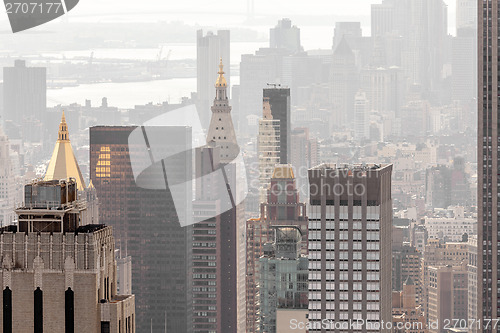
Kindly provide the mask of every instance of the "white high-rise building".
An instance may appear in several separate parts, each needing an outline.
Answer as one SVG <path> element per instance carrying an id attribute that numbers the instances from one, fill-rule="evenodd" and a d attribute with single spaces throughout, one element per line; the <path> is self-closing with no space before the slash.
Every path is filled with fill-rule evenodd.
<path id="1" fill-rule="evenodd" d="M 258 150 L 259 166 L 259 191 L 260 203 L 266 202 L 267 192 L 275 166 L 280 163 L 280 120 L 274 119 L 271 112 L 271 107 L 269 102 L 269 98 L 264 98 L 263 103 L 263 118 L 259 120 Z"/>
<path id="2" fill-rule="evenodd" d="M 355 128 L 354 135 L 356 140 L 361 140 L 369 138 L 369 107 L 365 92 L 359 91 L 355 96 L 354 106 Z"/>
<path id="3" fill-rule="evenodd" d="M 15 217 L 14 208 L 15 208 L 16 186 L 12 166 L 10 152 L 10 146 L 8 138 L 3 132 L 2 128 L 0 126 L 0 226 L 10 225 L 14 221 Z"/>
<path id="4" fill-rule="evenodd" d="M 477 29 L 477 0 L 456 0 L 456 26 L 457 30 L 463 28 L 470 28 Z"/>

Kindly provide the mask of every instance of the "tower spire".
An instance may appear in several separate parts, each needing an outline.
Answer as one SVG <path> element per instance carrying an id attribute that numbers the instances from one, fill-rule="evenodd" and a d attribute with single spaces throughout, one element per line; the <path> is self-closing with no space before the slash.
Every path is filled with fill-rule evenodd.
<path id="1" fill-rule="evenodd" d="M 58 138 L 50 161 L 45 174 L 44 179 L 45 181 L 66 179 L 73 178 L 76 180 L 78 190 L 84 190 L 86 186 L 78 164 L 69 140 L 69 134 L 64 112 L 63 111 L 59 127 Z"/>
<path id="2" fill-rule="evenodd" d="M 64 111 L 62 113 L 61 123 L 60 121 L 58 136 L 58 141 L 69 141 L 69 134 Z"/>
<path id="3" fill-rule="evenodd" d="M 227 83 L 225 78 L 224 76 L 225 72 L 223 70 L 222 56 L 220 59 L 218 77 L 215 86 L 218 87 L 227 87 Z"/>

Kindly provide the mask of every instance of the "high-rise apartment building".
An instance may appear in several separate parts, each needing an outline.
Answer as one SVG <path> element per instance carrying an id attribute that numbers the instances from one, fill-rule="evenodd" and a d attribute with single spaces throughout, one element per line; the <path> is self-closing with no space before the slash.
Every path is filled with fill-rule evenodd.
<path id="1" fill-rule="evenodd" d="M 309 314 L 310 332 L 391 332 L 390 327 L 379 325 L 391 321 L 391 247 L 392 213 L 391 181 L 392 165 L 333 165 L 323 164 L 309 170 L 310 192 L 309 223 Z M 324 319 L 333 321 L 335 326 L 325 328 L 322 324 Z M 363 326 L 349 324 L 358 320 L 365 320 Z"/>
<path id="2" fill-rule="evenodd" d="M 213 88 L 213 84 L 217 77 L 217 72 L 219 59 L 222 59 L 224 67 L 226 68 L 228 87 L 230 87 L 230 30 L 218 30 L 216 34 L 209 30 L 205 35 L 201 29 L 197 31 L 197 105 L 198 111 L 203 128 L 207 129 L 210 118 L 210 107 L 215 96 Z"/>
<path id="3" fill-rule="evenodd" d="M 500 85 L 498 84 L 499 62 L 498 38 L 500 38 L 500 30 L 497 23 L 500 18 L 499 10 L 500 6 L 500 1 L 485 1 L 478 4 L 478 23 L 477 27 L 478 45 L 478 128 L 477 150 L 478 154 L 478 182 L 477 186 L 478 192 L 478 243 L 478 286 L 477 309 L 478 317 L 494 320 L 500 319 L 500 271 L 498 251 L 500 247 L 499 227 L 500 203 L 498 195 L 500 191 L 500 185 L 498 177 L 500 137 L 498 132 L 499 106 Z M 482 327 L 483 332 L 494 332 L 490 324 L 489 327 Z"/>
<path id="4" fill-rule="evenodd" d="M 257 140 L 257 146 L 259 165 L 259 202 L 263 203 L 266 199 L 271 177 L 274 171 L 275 166 L 280 163 L 280 120 L 275 120 L 272 115 L 269 100 L 269 98 L 264 98 L 263 103 L 263 117 L 259 121 L 259 132 Z"/>
<path id="5" fill-rule="evenodd" d="M 6 126 L 5 130 L 8 136 L 12 138 L 22 138 L 27 141 L 33 141 L 37 142 L 41 141 L 43 133 L 42 129 L 42 125 L 45 118 L 46 108 L 46 68 L 42 67 L 27 67 L 25 60 L 16 60 L 13 67 L 4 67 L 3 72 L 3 110 L 2 119 Z"/>
<path id="6" fill-rule="evenodd" d="M 273 226 L 294 226 L 300 229 L 302 236 L 301 249 L 302 247 L 302 254 L 307 254 L 307 217 L 305 208 L 305 204 L 299 201 L 299 196 L 296 184 L 296 179 L 291 165 L 277 165 L 271 178 L 270 184 L 267 194 L 267 199 L 265 203 L 261 203 L 260 208 L 260 217 L 255 219 L 249 219 L 246 224 L 246 292 L 247 314 L 247 332 L 252 333 L 258 330 L 259 315 L 260 305 L 259 287 L 260 271 L 259 259 L 264 253 L 264 245 L 273 241 L 274 233 Z"/>
<path id="7" fill-rule="evenodd" d="M 3 309 L 0 315 L 0 326 L 4 332 L 135 332 L 135 303 L 133 295 L 117 295 L 117 279 L 112 228 L 101 224 L 90 224 L 84 213 L 87 208 L 85 199 L 78 198 L 77 185 L 74 179 L 62 180 L 36 181 L 25 186 L 24 204 L 15 210 L 18 217 L 18 224 L 4 227 L 0 231 L 0 255 L 3 259 L 0 269 L 0 278 L 3 282 L 0 297 Z"/>
<path id="8" fill-rule="evenodd" d="M 148 147 L 138 143 L 129 142 L 129 135 L 137 128 L 133 126 L 98 126 L 90 128 L 90 176 L 99 198 L 100 222 L 112 226 L 117 242 L 127 245 L 127 252 L 132 258 L 132 290 L 136 296 L 137 332 L 152 330 L 156 332 L 169 331 L 182 333 L 189 332 L 192 308 L 190 297 L 190 249 L 192 236 L 190 227 L 180 227 L 178 215 L 168 187 L 163 189 L 149 189 L 138 186 L 134 178 L 131 162 L 131 156 L 145 156 L 144 161 L 149 161 Z M 151 147 L 157 152 L 179 152 L 191 150 L 191 129 L 187 127 L 149 126 L 143 128 L 150 138 L 160 138 L 165 135 L 174 136 L 177 140 L 149 140 L 159 145 Z M 185 160 L 184 154 L 177 154 L 169 159 L 169 179 L 191 179 L 191 162 Z M 143 183 L 166 184 L 162 168 L 153 167 L 142 173 L 138 179 Z M 191 193 L 190 186 L 179 187 L 177 195 L 187 195 Z M 192 214 L 187 206 L 185 211 L 178 214 Z M 159 161 L 152 166 L 161 165 Z"/>

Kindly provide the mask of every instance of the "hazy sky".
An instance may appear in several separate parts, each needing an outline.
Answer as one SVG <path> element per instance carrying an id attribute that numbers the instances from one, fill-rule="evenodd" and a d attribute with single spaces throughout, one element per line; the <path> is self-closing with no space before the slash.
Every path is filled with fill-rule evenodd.
<path id="1" fill-rule="evenodd" d="M 171 1 L 165 0 L 80 0 L 79 4 L 68 15 L 68 20 L 113 21 L 129 22 L 140 21 L 184 21 L 189 24 L 198 24 L 202 26 L 232 27 L 240 25 L 245 19 L 247 10 L 247 0 L 219 0 L 215 1 L 197 0 Z M 293 21 L 294 17 L 312 15 L 344 17 L 348 20 L 358 20 L 362 22 L 364 35 L 369 34 L 369 28 L 370 4 L 383 2 L 380 0 L 290 0 L 285 1 L 275 0 L 254 0 L 255 13 L 257 17 L 264 15 L 282 17 L 289 17 Z M 449 32 L 455 34 L 455 0 L 444 0 L 448 5 Z M 7 15 L 3 13 L 0 17 L 0 29 L 6 31 L 10 30 L 7 19 Z M 50 24 L 43 29 L 50 28 Z"/>
<path id="2" fill-rule="evenodd" d="M 215 1 L 197 0 L 174 1 L 156 0 L 81 0 L 79 5 L 75 10 L 75 15 L 86 15 L 98 12 L 111 14 L 114 13 L 152 12 L 150 13 L 161 12 L 177 11 L 188 12 L 194 9 L 198 12 L 217 13 L 245 13 L 247 6 L 247 0 L 219 0 Z M 383 0 L 350 0 L 346 1 L 340 0 L 289 0 L 285 1 L 277 0 L 254 0 L 255 11 L 257 15 L 266 13 L 287 16 L 292 16 L 295 14 L 324 15 L 333 14 L 347 16 L 355 15 L 370 16 L 370 4 L 375 3 L 381 3 Z M 450 21 L 455 21 L 454 17 L 456 0 L 444 0 L 449 6 Z M 218 18 L 214 16 L 214 21 Z"/>

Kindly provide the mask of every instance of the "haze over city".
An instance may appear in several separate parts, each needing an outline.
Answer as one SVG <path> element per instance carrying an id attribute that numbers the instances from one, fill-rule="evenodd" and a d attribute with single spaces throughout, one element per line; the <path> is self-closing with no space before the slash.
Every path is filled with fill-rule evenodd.
<path id="1" fill-rule="evenodd" d="M 365 332 L 402 333 L 495 332 L 500 313 L 498 282 L 499 193 L 498 72 L 497 28 L 499 0 L 489 3 L 473 0 L 425 0 L 287 1 L 239 0 L 166 2 L 158 0 L 132 1 L 62 0 L 62 12 L 49 12 L 57 2 L 8 1 L 0 23 L 0 268 L 0 329 L 4 332 L 222 333 Z"/>

